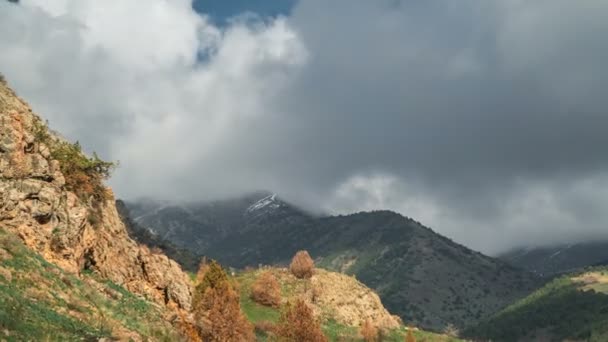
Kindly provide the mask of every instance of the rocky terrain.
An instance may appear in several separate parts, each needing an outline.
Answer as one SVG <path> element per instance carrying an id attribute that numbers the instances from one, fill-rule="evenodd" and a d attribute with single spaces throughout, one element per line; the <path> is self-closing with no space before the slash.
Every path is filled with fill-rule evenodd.
<path id="1" fill-rule="evenodd" d="M 317 262 L 325 268 L 356 276 L 361 282 L 377 291 L 389 311 L 399 315 L 406 323 L 440 331 L 451 324 L 460 328 L 471 325 L 529 293 L 540 284 L 538 278 L 532 274 L 462 246 L 438 234 L 416 221 L 388 211 L 381 211 L 340 216 L 317 217 L 299 209 L 270 193 L 261 192 L 236 199 L 207 203 L 175 204 L 155 202 L 127 203 L 135 220 L 141 226 L 195 253 L 217 259 L 226 265 L 238 268 L 270 264 L 285 265 L 297 250 L 306 249 L 317 258 Z"/>
<path id="2" fill-rule="evenodd" d="M 177 263 L 164 254 L 165 249 L 181 261 L 189 260 L 191 269 L 199 257 L 130 219 L 128 210 L 120 202 L 116 203 L 111 190 L 103 185 L 102 181 L 112 164 L 84 154 L 77 143 L 71 144 L 52 131 L 4 82 L 0 82 L 0 340 L 42 340 L 199 341 L 198 324 L 208 324 L 213 321 L 196 321 L 197 311 L 192 310 L 193 282 Z M 310 280 L 300 281 L 284 270 L 273 269 L 283 288 L 284 304 L 295 298 L 305 298 L 319 319 L 323 321 L 324 331 L 332 342 L 346 336 L 351 340 L 360 340 L 359 328 L 362 322 L 369 321 L 391 334 L 384 336 L 386 341 L 402 341 L 405 329 L 400 320 L 385 309 L 376 293 L 351 276 L 318 269 Z M 248 300 L 250 282 L 257 270 L 230 276 L 242 298 L 240 303 L 252 323 L 269 316 L 278 319 L 281 308 L 262 308 Z M 265 197 L 264 205 L 248 206 L 247 215 L 258 220 L 266 220 L 266 213 L 274 213 L 284 209 L 292 212 L 288 205 L 278 204 L 275 196 Z M 452 341 L 451 337 L 416 330 L 416 336 L 432 341 Z M 216 227 L 212 235 L 231 236 L 231 226 Z M 217 239 L 210 243 L 197 245 L 210 249 L 221 240 Z M 246 255 L 243 264 L 251 262 L 251 257 Z M 219 217 L 231 217 L 230 210 Z"/>
<path id="3" fill-rule="evenodd" d="M 61 141 L 59 137 L 49 132 L 45 124 L 3 81 L 0 85 L 0 225 L 6 230 L 19 236 L 27 246 L 38 253 L 45 259 L 72 273 L 91 271 L 153 301 L 178 308 L 188 309 L 190 305 L 191 291 L 189 279 L 178 264 L 162 254 L 152 253 L 147 247 L 139 245 L 130 238 L 117 212 L 110 189 L 104 189 L 106 196 L 93 208 L 90 200 L 85 200 L 66 188 L 66 179 L 59 161 L 53 158 L 53 148 L 47 143 Z M 48 137 L 43 142 L 41 136 Z"/>
<path id="4" fill-rule="evenodd" d="M 265 323 L 276 323 L 280 316 L 278 309 L 258 304 L 251 299 L 252 284 L 261 274 L 269 272 L 275 276 L 281 286 L 281 295 L 283 303 L 293 302 L 297 299 L 302 299 L 312 308 L 317 319 L 321 322 L 324 333 L 333 341 L 356 341 L 361 340 L 360 331 L 362 325 L 367 321 L 378 329 L 382 341 L 403 341 L 407 330 L 404 326 L 399 317 L 392 315 L 386 310 L 377 294 L 353 277 L 346 275 L 317 268 L 310 279 L 299 279 L 293 276 L 287 268 L 263 267 L 258 269 L 241 272 L 234 278 L 241 290 L 241 305 L 249 319 L 256 324 Z M 419 341 L 456 342 L 461 340 L 450 335 L 429 333 L 412 327 L 415 336 Z"/>

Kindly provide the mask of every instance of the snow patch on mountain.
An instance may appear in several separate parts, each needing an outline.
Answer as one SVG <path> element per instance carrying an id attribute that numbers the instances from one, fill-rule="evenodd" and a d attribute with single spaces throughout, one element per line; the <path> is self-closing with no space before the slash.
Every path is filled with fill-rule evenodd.
<path id="1" fill-rule="evenodd" d="M 250 213 L 264 209 L 268 210 L 269 209 L 277 209 L 281 206 L 280 202 L 276 200 L 276 194 L 271 194 L 259 200 L 247 208 L 246 213 Z"/>

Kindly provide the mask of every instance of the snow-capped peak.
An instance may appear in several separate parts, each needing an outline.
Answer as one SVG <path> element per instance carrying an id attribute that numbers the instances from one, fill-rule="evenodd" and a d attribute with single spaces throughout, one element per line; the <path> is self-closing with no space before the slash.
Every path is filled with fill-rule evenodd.
<path id="1" fill-rule="evenodd" d="M 276 209 L 280 207 L 280 203 L 276 200 L 276 194 L 271 194 L 259 200 L 250 206 L 248 207 L 246 211 L 250 213 L 251 212 L 257 211 L 261 209 Z"/>

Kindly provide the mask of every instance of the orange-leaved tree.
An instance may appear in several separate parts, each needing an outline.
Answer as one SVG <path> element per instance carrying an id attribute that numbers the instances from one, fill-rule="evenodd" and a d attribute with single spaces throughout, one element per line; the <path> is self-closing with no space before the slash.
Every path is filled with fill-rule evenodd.
<path id="1" fill-rule="evenodd" d="M 293 304 L 288 303 L 283 310 L 278 324 L 276 330 L 276 334 L 280 342 L 281 341 L 323 342 L 327 342 L 328 340 L 323 334 L 320 324 L 315 318 L 312 310 L 303 300 L 299 299 Z"/>
<path id="2" fill-rule="evenodd" d="M 314 261 L 306 250 L 301 250 L 296 253 L 292 260 L 290 266 L 290 270 L 292 274 L 298 278 L 308 278 L 312 277 L 314 269 Z"/>
<path id="3" fill-rule="evenodd" d="M 281 302 L 281 289 L 279 283 L 274 275 L 269 271 L 265 271 L 256 279 L 251 288 L 251 298 L 256 302 L 265 306 L 278 307 Z"/>
<path id="4" fill-rule="evenodd" d="M 405 338 L 405 342 L 416 342 L 416 340 L 413 334 L 412 329 L 413 328 L 409 328 L 407 334 Z"/>
<path id="5" fill-rule="evenodd" d="M 211 262 L 202 264 L 197 275 L 197 283 L 193 300 L 193 311 L 200 337 L 205 341 L 221 342 L 236 341 L 255 341 L 253 325 L 247 321 L 240 308 L 240 299 L 239 295 L 230 282 L 226 274 L 219 263 L 212 261 Z"/>
<path id="6" fill-rule="evenodd" d="M 366 342 L 373 342 L 377 341 L 378 337 L 378 330 L 372 323 L 368 318 L 363 324 L 361 328 L 360 332 Z"/>

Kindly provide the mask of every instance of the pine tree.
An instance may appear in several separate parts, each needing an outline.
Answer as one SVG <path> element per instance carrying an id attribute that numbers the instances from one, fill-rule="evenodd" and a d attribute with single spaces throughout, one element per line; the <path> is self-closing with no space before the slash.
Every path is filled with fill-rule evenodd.
<path id="1" fill-rule="evenodd" d="M 199 335 L 204 341 L 218 342 L 239 341 L 254 341 L 253 325 L 247 321 L 240 308 L 240 300 L 239 295 L 230 282 L 225 272 L 219 263 L 212 261 L 209 263 L 202 263 L 197 276 L 197 283 L 193 300 L 193 308 L 194 318 L 197 324 Z"/>

